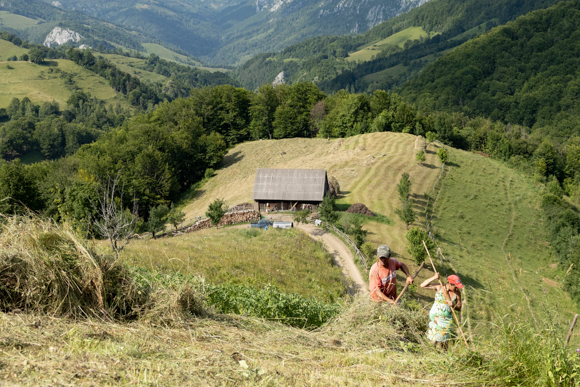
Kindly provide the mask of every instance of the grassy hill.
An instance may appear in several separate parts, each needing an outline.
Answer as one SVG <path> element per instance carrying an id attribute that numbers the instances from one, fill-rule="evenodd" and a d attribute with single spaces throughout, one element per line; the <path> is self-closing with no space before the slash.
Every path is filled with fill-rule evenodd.
<path id="1" fill-rule="evenodd" d="M 357 51 L 350 53 L 346 60 L 355 62 L 358 61 L 368 61 L 379 52 L 391 46 L 395 46 L 404 47 L 405 42 L 427 37 L 430 35 L 424 31 L 422 27 L 409 27 L 386 38 L 372 43 L 364 47 Z"/>
<path id="2" fill-rule="evenodd" d="M 124 96 L 112 89 L 107 81 L 101 77 L 67 60 L 50 60 L 47 65 L 38 65 L 26 62 L 8 62 L 0 61 L 0 107 L 7 107 L 13 98 L 22 98 L 27 97 L 36 104 L 54 100 L 64 107 L 68 98 L 77 87 L 110 104 L 114 105 L 118 103 L 122 106 L 127 108 L 131 106 Z M 17 48 L 8 42 L 0 40 L 0 60 L 4 59 L 3 47 L 8 47 L 7 52 L 15 55 L 21 50 L 27 53 L 27 50 Z"/>
<path id="3" fill-rule="evenodd" d="M 267 233 L 245 228 L 210 229 L 171 238 L 141 240 L 133 241 L 121 255 L 122 261 L 132 266 L 143 267 L 168 273 L 178 272 L 187 275 L 194 275 L 202 277 L 212 284 L 232 283 L 249 285 L 261 288 L 269 284 L 277 287 L 285 293 L 295 293 L 327 302 L 334 302 L 345 295 L 341 270 L 332 264 L 332 259 L 321 244 L 313 241 L 304 234 L 295 230 L 277 230 Z"/>
<path id="4" fill-rule="evenodd" d="M 446 171 L 442 190 L 436 198 L 433 220 L 437 241 L 449 263 L 444 266 L 449 274 L 456 270 L 468 286 L 469 312 L 465 311 L 465 322 L 468 314 L 474 331 L 486 327 L 493 312 L 510 313 L 534 323 L 545 318 L 547 305 L 558 305 L 559 321 L 568 321 L 576 307 L 561 287 L 563 273 L 550 249 L 541 219 L 539 188 L 530 179 L 494 160 L 466 152 L 450 149 L 452 162 Z M 406 227 L 394 212 L 399 205 L 396 185 L 403 171 L 409 173 L 418 218 L 414 225 L 425 228 L 424 207 L 426 203 L 424 195 L 430 192 L 441 170 L 434 145 L 429 145 L 426 164 L 422 167 L 415 162 L 413 149 L 415 136 L 398 133 L 374 133 L 347 138 L 341 148 L 340 140 L 298 139 L 250 142 L 235 146 L 225 157 L 222 168 L 202 187 L 187 194 L 192 200 L 183 207 L 190 220 L 203 215 L 212 200 L 223 197 L 230 206 L 251 201 L 256 168 L 324 168 L 339 181 L 343 195 L 337 202 L 340 209 L 346 209 L 350 204 L 362 202 L 375 212 L 390 218 L 393 222 L 366 222 L 364 228 L 369 231 L 367 239 L 375 245 L 388 243 L 397 258 L 403 260 L 414 273 L 417 265 L 406 250 Z M 414 289 L 409 297 L 428 308 L 432 300 L 433 292 Z M 418 284 L 434 273 L 427 267 L 418 275 Z"/>
<path id="5" fill-rule="evenodd" d="M 193 219 L 204 214 L 210 202 L 217 198 L 223 198 L 231 206 L 245 202 L 251 202 L 256 168 L 322 168 L 327 170 L 328 174 L 337 178 L 344 196 L 338 200 L 339 204 L 362 202 L 374 211 L 392 218 L 392 225 L 372 223 L 372 232 L 369 236 L 371 241 L 388 243 L 398 256 L 409 257 L 405 250 L 405 225 L 395 215 L 394 211 L 398 204 L 396 185 L 403 171 L 409 173 L 413 182 L 412 191 L 415 195 L 420 195 L 431 190 L 439 172 L 437 165 L 440 165 L 432 149 L 427 155 L 427 166 L 418 166 L 415 160 L 413 151 L 415 136 L 399 133 L 375 133 L 346 138 L 340 147 L 340 138 L 329 142 L 325 139 L 302 139 L 268 140 L 244 143 L 233 148 L 225 157 L 223 163 L 224 167 L 216 172 L 216 176 L 207 182 L 195 195 L 195 200 L 183 207 L 189 219 Z"/>
<path id="6" fill-rule="evenodd" d="M 294 230 L 257 231 L 231 228 L 213 229 L 155 241 L 133 241 L 121 258 L 129 271 L 115 261 L 105 276 L 99 277 L 92 242 L 77 239 L 57 225 L 28 220 L 9 222 L 0 245 L 0 264 L 4 265 L 2 281 L 13 287 L 16 274 L 28 285 L 49 275 L 36 271 L 36 277 L 16 270 L 21 256 L 50 258 L 61 250 L 67 252 L 66 259 L 46 259 L 42 262 L 77 262 L 83 276 L 94 279 L 84 290 L 71 288 L 75 295 L 102 291 L 108 297 L 138 298 L 137 290 L 127 286 L 127 297 L 115 287 L 115 276 L 135 275 L 143 289 L 155 295 L 133 321 L 114 320 L 94 310 L 95 318 L 60 318 L 49 310 L 56 297 L 68 297 L 68 292 L 31 292 L 34 301 L 45 298 L 50 316 L 35 309 L 0 311 L 0 341 L 4 355 L 0 378 L 11 384 L 133 385 L 152 384 L 296 385 L 301 386 L 340 385 L 477 385 L 500 386 L 577 385 L 578 356 L 571 354 L 580 342 L 578 333 L 566 351 L 561 348 L 574 307 L 557 284 L 563 273 L 553 266 L 554 260 L 544 232 L 538 203 L 541 186 L 492 159 L 449 148 L 450 158 L 440 192 L 436 190 L 433 221 L 437 240 L 445 255 L 448 274 L 456 270 L 466 285 L 467 303 L 461 315 L 467 335 L 474 334 L 468 351 L 460 341 L 451 345 L 449 352 L 435 350 L 424 337 L 432 294 L 410 289 L 404 307 L 378 306 L 361 297 L 345 303 L 340 314 L 319 329 L 304 330 L 259 318 L 220 313 L 203 303 L 203 313 L 180 313 L 194 301 L 190 297 L 211 297 L 203 292 L 191 294 L 193 283 L 182 286 L 177 279 L 200 273 L 218 283 L 230 280 L 260 284 L 269 279 L 288 290 L 293 287 L 303 294 L 322 294 L 337 282 L 337 274 L 318 245 Z M 231 150 L 218 174 L 197 191 L 197 198 L 186 207 L 190 216 L 204 210 L 204 203 L 218 196 L 233 204 L 250 199 L 255 167 L 326 168 L 340 181 L 344 195 L 339 205 L 359 201 L 394 221 L 388 224 L 366 223 L 371 241 L 391 244 L 398 258 L 412 265 L 399 238 L 407 231 L 392 213 L 398 202 L 395 185 L 401 172 L 409 172 L 419 207 L 423 191 L 430 191 L 439 173 L 433 144 L 429 146 L 425 167 L 414 163 L 414 136 L 400 133 L 373 133 L 346 139 L 343 145 L 317 138 L 244 143 Z M 33 223 L 37 234 L 8 234 Z M 98 305 L 98 297 L 77 299 L 85 305 Z M 138 265 L 158 274 L 155 278 L 133 268 Z M 421 274 L 418 282 L 432 274 L 427 268 Z"/>

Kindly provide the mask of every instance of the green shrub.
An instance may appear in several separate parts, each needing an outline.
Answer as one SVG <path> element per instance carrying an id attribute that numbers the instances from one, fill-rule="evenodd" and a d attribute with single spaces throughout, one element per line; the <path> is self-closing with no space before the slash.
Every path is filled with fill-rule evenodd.
<path id="1" fill-rule="evenodd" d="M 248 285 L 238 284 L 222 284 L 217 286 L 207 285 L 207 303 L 222 313 L 232 313 L 263 318 L 271 320 L 276 320 L 291 326 L 303 328 L 314 328 L 320 326 L 338 314 L 340 310 L 339 304 L 327 304 L 320 302 L 313 298 L 308 298 L 295 294 L 282 293 L 275 286 L 267 286 L 262 289 L 257 289 Z"/>
<path id="2" fill-rule="evenodd" d="M 437 152 L 437 154 L 441 162 L 441 163 L 445 164 L 448 160 L 448 153 L 445 148 L 439 148 Z"/>
<path id="3" fill-rule="evenodd" d="M 424 241 L 432 255 L 435 250 L 435 245 L 426 232 L 416 227 L 412 227 L 406 235 L 406 238 L 408 242 L 407 247 L 407 251 L 414 257 L 417 264 L 420 264 L 426 260 L 428 256 L 422 241 Z"/>
<path id="4" fill-rule="evenodd" d="M 213 168 L 208 168 L 205 170 L 204 177 L 205 179 L 209 179 L 213 177 L 215 174 L 215 172 Z"/>
<path id="5" fill-rule="evenodd" d="M 214 225 L 218 224 L 222 217 L 227 211 L 227 207 L 224 199 L 215 199 L 209 206 L 205 214 L 211 220 L 211 224 Z"/>

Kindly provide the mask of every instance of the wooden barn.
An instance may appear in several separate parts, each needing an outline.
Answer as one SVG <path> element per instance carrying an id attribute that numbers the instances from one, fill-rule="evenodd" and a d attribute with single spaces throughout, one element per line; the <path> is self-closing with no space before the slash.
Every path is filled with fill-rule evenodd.
<path id="1" fill-rule="evenodd" d="M 329 188 L 326 170 L 320 169 L 265 169 L 259 168 L 256 173 L 253 195 L 254 205 L 255 210 L 261 212 L 301 210 L 307 208 L 316 210 L 321 203 Z"/>

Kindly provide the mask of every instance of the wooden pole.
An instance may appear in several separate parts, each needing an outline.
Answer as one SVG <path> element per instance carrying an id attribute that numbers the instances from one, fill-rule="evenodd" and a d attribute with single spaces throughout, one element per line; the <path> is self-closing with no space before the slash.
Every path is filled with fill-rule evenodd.
<path id="1" fill-rule="evenodd" d="M 564 347 L 565 349 L 571 337 L 571 335 L 577 321 L 579 315 L 577 314 L 576 314 L 571 325 L 565 342 Z"/>
<path id="2" fill-rule="evenodd" d="M 407 282 L 405 286 L 395 301 L 395 304 L 397 304 L 400 299 L 405 291 L 407 290 L 408 286 Z M 424 265 L 424 261 L 419 267 L 415 273 L 412 278 L 414 280 L 423 267 Z"/>
<path id="3" fill-rule="evenodd" d="M 463 339 L 468 349 L 469 349 L 469 346 L 464 334 L 453 307 L 450 307 L 451 310 Z M 446 288 L 441 281 L 439 278 L 439 282 L 443 291 L 444 297 L 445 295 L 446 300 L 450 300 L 450 298 Z M 422 241 L 424 246 L 426 250 L 432 266 L 435 273 L 437 273 L 437 271 L 435 267 L 431 257 L 428 249 L 424 241 Z"/>

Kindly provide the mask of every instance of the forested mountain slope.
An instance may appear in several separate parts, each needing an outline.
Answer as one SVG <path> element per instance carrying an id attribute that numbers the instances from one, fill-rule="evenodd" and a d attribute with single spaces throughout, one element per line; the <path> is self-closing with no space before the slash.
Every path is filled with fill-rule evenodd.
<path id="1" fill-rule="evenodd" d="M 402 95 L 422 108 L 463 112 L 471 116 L 483 116 L 516 124 L 540 127 L 554 125 L 559 136 L 578 134 L 580 69 L 580 0 L 561 3 L 549 9 L 536 11 L 465 44 L 430 65 L 402 89 Z"/>
<path id="2" fill-rule="evenodd" d="M 376 26 L 364 34 L 351 37 L 325 36 L 308 40 L 287 48 L 280 52 L 259 55 L 238 68 L 237 77 L 246 87 L 255 88 L 266 82 L 271 82 L 277 74 L 284 71 L 288 82 L 304 81 L 316 81 L 323 90 L 329 92 L 344 89 L 360 92 L 371 92 L 378 89 L 390 89 L 400 85 L 413 76 L 426 65 L 449 50 L 499 24 L 503 24 L 529 12 L 556 4 L 558 0 L 469 0 L 462 2 L 447 0 L 433 0 L 406 13 Z"/>
<path id="3" fill-rule="evenodd" d="M 154 1 L 108 0 L 97 3 L 90 0 L 43 0 L 49 3 L 55 3 L 64 8 L 78 10 L 92 16 L 123 25 L 151 35 L 160 40 L 170 43 L 191 54 L 213 63 L 232 65 L 242 63 L 253 56 L 263 52 L 279 50 L 314 36 L 333 34 L 340 35 L 361 33 L 382 22 L 424 3 L 427 0 L 390 0 L 386 1 L 372 0 L 361 2 L 338 0 L 323 1 L 317 0 L 286 1 L 282 0 L 244 0 L 180 1 L 170 0 Z"/>

